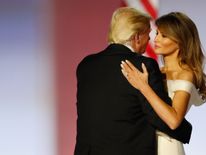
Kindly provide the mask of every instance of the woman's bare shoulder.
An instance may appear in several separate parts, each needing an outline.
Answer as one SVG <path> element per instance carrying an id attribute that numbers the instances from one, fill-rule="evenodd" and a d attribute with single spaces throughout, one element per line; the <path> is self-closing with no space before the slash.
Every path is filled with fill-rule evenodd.
<path id="1" fill-rule="evenodd" d="M 188 69 L 185 69 L 181 70 L 179 73 L 178 71 L 177 79 L 186 80 L 191 82 L 194 83 L 194 72 L 193 74 L 192 70 Z"/>

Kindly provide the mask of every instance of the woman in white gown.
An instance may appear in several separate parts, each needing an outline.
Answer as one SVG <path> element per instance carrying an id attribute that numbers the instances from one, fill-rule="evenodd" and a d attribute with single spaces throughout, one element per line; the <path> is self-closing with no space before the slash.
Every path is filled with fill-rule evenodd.
<path id="1" fill-rule="evenodd" d="M 199 105 L 203 103 L 206 95 L 205 76 L 202 68 L 203 64 L 204 56 L 201 47 L 201 45 L 197 29 L 193 21 L 189 17 L 182 13 L 178 12 L 172 12 L 162 16 L 156 20 L 157 30 L 155 41 L 155 53 L 163 56 L 164 64 L 162 71 L 166 76 L 166 83 L 169 96 L 172 98 L 172 106 L 168 106 L 164 101 L 160 99 L 148 84 L 148 78 L 149 74 L 146 69 L 146 66 L 142 65 L 143 72 L 140 72 L 131 62 L 127 61 L 122 61 L 121 68 L 122 66 L 122 72 L 131 85 L 141 91 L 151 105 L 155 111 L 159 116 L 171 129 L 175 129 L 179 126 L 192 104 Z M 159 155 L 185 155 L 183 144 L 179 141 L 170 137 L 164 133 L 157 131 L 157 136 L 158 146 L 157 150 Z"/>

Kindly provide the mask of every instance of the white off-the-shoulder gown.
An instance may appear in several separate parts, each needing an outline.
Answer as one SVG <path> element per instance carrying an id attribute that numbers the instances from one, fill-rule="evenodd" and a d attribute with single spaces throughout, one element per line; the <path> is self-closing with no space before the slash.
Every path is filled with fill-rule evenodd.
<path id="1" fill-rule="evenodd" d="M 187 110 L 187 113 L 192 105 L 198 106 L 204 103 L 199 94 L 193 83 L 190 82 L 185 80 L 167 80 L 167 85 L 168 93 L 171 98 L 173 98 L 174 94 L 174 92 L 179 90 L 188 92 L 190 94 L 190 98 Z M 157 145 L 158 143 L 157 154 L 160 155 L 185 155 L 183 144 L 183 143 L 169 136 L 162 132 L 158 131 L 156 132 L 157 136 Z"/>

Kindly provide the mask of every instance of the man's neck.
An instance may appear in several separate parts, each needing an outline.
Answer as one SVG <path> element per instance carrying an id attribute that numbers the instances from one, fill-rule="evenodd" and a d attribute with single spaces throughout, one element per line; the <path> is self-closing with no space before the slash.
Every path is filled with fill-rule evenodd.
<path id="1" fill-rule="evenodd" d="M 134 49 L 133 49 L 131 45 L 130 47 L 130 45 L 126 43 L 127 44 L 123 44 L 131 50 L 131 51 L 135 53 Z"/>

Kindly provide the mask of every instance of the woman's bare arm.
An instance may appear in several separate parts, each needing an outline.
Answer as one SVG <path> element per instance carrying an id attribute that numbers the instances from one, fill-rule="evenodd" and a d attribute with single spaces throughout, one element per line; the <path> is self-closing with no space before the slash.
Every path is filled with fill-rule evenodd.
<path id="1" fill-rule="evenodd" d="M 180 124 L 184 118 L 184 117 L 186 113 L 188 102 L 189 102 L 190 94 L 184 91 L 176 91 L 172 101 L 172 106 L 170 106 L 163 101 L 153 90 L 148 83 L 148 73 L 146 68 L 144 64 L 142 64 L 142 66 L 143 72 L 139 71 L 131 62 L 127 61 L 121 63 L 121 65 L 123 74 L 131 85 L 137 89 L 141 91 L 141 92 L 145 97 L 162 120 L 172 129 L 176 129 Z"/>

